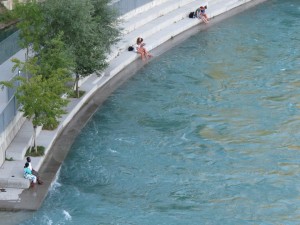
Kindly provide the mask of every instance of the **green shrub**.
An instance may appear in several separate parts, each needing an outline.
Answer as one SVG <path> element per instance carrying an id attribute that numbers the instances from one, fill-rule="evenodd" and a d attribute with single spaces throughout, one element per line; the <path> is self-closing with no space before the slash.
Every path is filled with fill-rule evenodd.
<path id="1" fill-rule="evenodd" d="M 68 95 L 68 97 L 73 98 L 77 98 L 77 95 L 76 91 L 71 91 Z M 79 98 L 83 96 L 85 93 L 85 91 L 81 90 L 79 90 Z"/>
<path id="2" fill-rule="evenodd" d="M 39 156 L 43 156 L 45 153 L 45 147 L 43 146 L 37 146 L 37 153 L 34 148 L 35 147 L 30 147 L 28 148 L 26 153 L 25 156 L 30 156 L 34 157 Z M 31 153 L 30 151 L 31 148 Z"/>
<path id="3" fill-rule="evenodd" d="M 52 121 L 48 123 L 44 124 L 43 125 L 42 129 L 45 130 L 54 130 L 58 127 L 59 123 L 59 121 L 55 120 Z"/>

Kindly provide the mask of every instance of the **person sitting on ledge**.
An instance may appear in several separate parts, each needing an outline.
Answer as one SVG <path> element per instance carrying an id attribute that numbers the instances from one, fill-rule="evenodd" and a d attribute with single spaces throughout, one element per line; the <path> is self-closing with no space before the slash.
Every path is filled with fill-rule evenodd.
<path id="1" fill-rule="evenodd" d="M 42 183 L 43 185 L 43 181 L 41 180 L 39 175 L 37 171 L 36 171 L 32 168 L 31 159 L 30 157 L 27 157 L 26 160 L 29 165 L 29 168 L 34 176 L 36 176 L 37 180 L 37 183 L 41 185 Z"/>
<path id="2" fill-rule="evenodd" d="M 207 8 L 207 6 L 200 6 L 195 12 L 195 16 L 200 19 L 202 19 L 203 22 L 208 23 L 209 21 L 208 17 L 205 11 Z"/>
<path id="3" fill-rule="evenodd" d="M 37 182 L 37 178 L 36 176 L 32 174 L 32 172 L 29 167 L 29 163 L 27 162 L 26 161 L 24 168 L 24 178 L 29 179 L 31 184 L 31 185 L 29 186 L 34 187 L 35 183 Z"/>
<path id="4" fill-rule="evenodd" d="M 143 61 L 145 61 L 145 59 L 147 59 L 153 56 L 150 54 L 149 53 L 144 46 L 145 46 L 145 43 L 143 43 L 143 38 L 139 37 L 138 36 L 135 47 L 136 52 L 140 54 Z"/>

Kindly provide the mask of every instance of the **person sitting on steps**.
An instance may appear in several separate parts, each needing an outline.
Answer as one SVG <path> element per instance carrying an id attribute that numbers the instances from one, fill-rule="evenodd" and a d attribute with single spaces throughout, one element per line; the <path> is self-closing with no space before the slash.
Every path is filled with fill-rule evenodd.
<path id="1" fill-rule="evenodd" d="M 37 171 L 36 171 L 32 168 L 31 159 L 30 157 L 27 157 L 26 160 L 29 165 L 29 169 L 31 170 L 33 175 L 36 176 L 38 184 L 41 184 L 39 185 L 43 184 L 43 181 L 41 181 L 40 177 Z"/>
<path id="2" fill-rule="evenodd" d="M 36 176 L 32 174 L 32 172 L 29 167 L 29 163 L 27 162 L 26 161 L 24 168 L 24 178 L 29 179 L 30 183 L 30 186 L 33 187 L 34 187 L 36 182 L 37 182 L 37 178 Z"/>
<path id="3" fill-rule="evenodd" d="M 136 48 L 136 52 L 142 55 L 141 56 L 141 57 L 144 62 L 146 58 L 147 59 L 151 57 L 152 57 L 152 55 L 148 53 L 148 52 L 144 46 L 145 46 L 145 43 L 143 43 L 143 38 L 139 37 L 138 36 L 135 47 Z"/>
<path id="4" fill-rule="evenodd" d="M 205 11 L 207 8 L 207 6 L 200 6 L 195 12 L 195 16 L 200 19 L 202 19 L 203 22 L 208 23 L 209 21 L 208 17 Z"/>

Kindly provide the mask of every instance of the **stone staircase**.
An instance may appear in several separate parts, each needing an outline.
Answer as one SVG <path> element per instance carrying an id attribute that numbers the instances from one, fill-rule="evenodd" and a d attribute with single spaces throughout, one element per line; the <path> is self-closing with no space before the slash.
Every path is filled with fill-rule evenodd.
<path id="1" fill-rule="evenodd" d="M 185 31 L 202 22 L 201 20 L 188 18 L 188 14 L 199 6 L 208 4 L 208 0 L 154 0 L 120 17 L 122 28 L 122 36 L 120 41 L 113 47 L 111 52 L 108 56 L 109 66 L 101 76 L 94 74 L 85 79 L 80 88 L 86 91 L 85 95 L 80 99 L 72 99 L 67 108 L 68 113 L 61 118 L 59 127 L 53 131 L 41 131 L 37 139 L 39 145 L 45 146 L 47 153 L 50 149 L 55 139 L 73 117 L 86 102 L 99 88 L 108 83 L 111 78 L 116 75 L 132 62 L 139 59 L 139 55 L 133 52 L 129 52 L 127 48 L 135 43 L 137 37 L 143 37 L 148 51 L 158 47 L 165 42 Z M 29 182 L 22 177 L 22 169 L 25 162 L 24 155 L 29 144 L 32 138 L 32 130 L 26 122 L 6 151 L 6 158 L 11 158 L 15 161 L 5 161 L 3 166 L 0 169 L 0 188 L 29 188 Z M 209 0 L 207 12 L 210 19 L 243 4 L 252 0 Z M 33 160 L 33 165 L 36 170 L 39 169 L 45 157 L 38 157 Z"/>

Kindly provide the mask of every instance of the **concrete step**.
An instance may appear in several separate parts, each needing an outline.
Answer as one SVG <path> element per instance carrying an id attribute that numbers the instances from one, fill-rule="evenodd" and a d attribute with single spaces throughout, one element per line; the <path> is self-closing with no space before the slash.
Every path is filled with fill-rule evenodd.
<path id="1" fill-rule="evenodd" d="M 22 189 L 26 189 L 30 187 L 30 182 L 29 180 L 24 178 L 23 175 L 23 169 L 26 161 L 25 159 L 23 160 L 5 161 L 3 165 L 0 168 L 0 188 L 9 188 Z M 39 168 L 41 163 L 41 157 L 31 157 L 31 162 L 33 167 L 37 172 Z"/>
<path id="2" fill-rule="evenodd" d="M 206 11 L 207 14 L 209 18 L 212 18 L 217 16 L 227 11 L 229 11 L 248 2 L 252 1 L 250 0 L 238 0 L 240 1 L 232 0 L 228 0 L 225 2 L 221 0 L 211 0 L 210 2 L 209 0 L 208 8 Z"/>
<path id="3" fill-rule="evenodd" d="M 121 16 L 120 17 L 121 20 L 124 21 L 128 20 L 133 17 L 154 7 L 167 1 L 171 1 L 169 0 L 152 0 L 152 1 L 141 6 L 136 8 L 133 10 Z"/>
<path id="4" fill-rule="evenodd" d="M 28 179 L 22 178 L 17 178 L 11 177 L 13 178 L 0 178 L 0 187 L 5 189 L 6 188 L 24 189 L 26 189 L 30 187 L 30 181 Z"/>
<path id="5" fill-rule="evenodd" d="M 193 0 L 179 0 L 173 1 L 175 0 L 171 0 L 158 5 L 157 6 L 150 9 L 145 12 L 136 15 L 123 23 L 123 34 L 126 34 L 138 28 L 155 19 L 168 13 L 175 11 L 176 9 L 181 7 L 191 2 L 193 2 Z"/>
<path id="6" fill-rule="evenodd" d="M 234 8 L 249 2 L 252 0 L 241 0 L 237 2 L 238 1 L 234 1 L 232 0 L 227 2 L 226 3 L 226 7 L 227 5 L 226 11 L 230 10 Z"/>
<path id="7" fill-rule="evenodd" d="M 25 155 L 28 148 L 31 144 L 33 140 L 33 129 L 32 124 L 30 121 L 26 120 L 15 137 L 12 141 L 10 145 L 8 147 L 6 151 L 6 157 L 7 159 L 18 160 L 23 160 Z M 37 136 L 41 130 L 41 127 L 37 127 Z"/>

